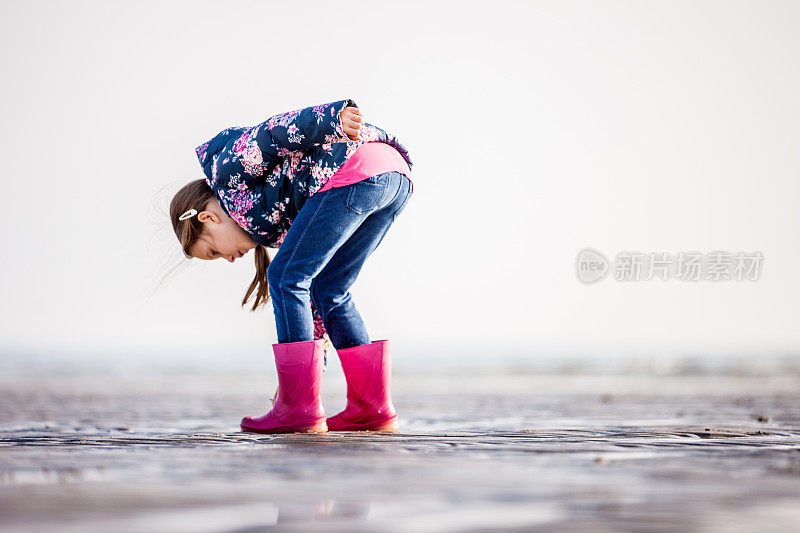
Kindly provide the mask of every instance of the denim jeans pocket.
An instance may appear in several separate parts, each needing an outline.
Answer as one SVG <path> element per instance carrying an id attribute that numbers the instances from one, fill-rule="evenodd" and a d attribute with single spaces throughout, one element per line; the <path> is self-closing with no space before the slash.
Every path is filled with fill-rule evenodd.
<path id="1" fill-rule="evenodd" d="M 348 186 L 348 192 L 345 202 L 346 207 L 351 211 L 357 214 L 364 214 L 375 210 L 381 205 L 388 190 L 388 177 L 384 174 L 382 174 L 364 179 Z"/>

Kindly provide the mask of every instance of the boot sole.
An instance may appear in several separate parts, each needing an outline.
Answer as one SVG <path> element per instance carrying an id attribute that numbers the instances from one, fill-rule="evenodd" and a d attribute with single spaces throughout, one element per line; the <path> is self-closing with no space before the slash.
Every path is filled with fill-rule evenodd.
<path id="1" fill-rule="evenodd" d="M 398 427 L 398 418 L 396 417 L 388 421 L 373 425 L 357 426 L 351 426 L 339 429 L 328 430 L 330 431 L 359 431 L 382 432 L 393 433 L 397 431 Z"/>
<path id="2" fill-rule="evenodd" d="M 264 429 L 250 428 L 240 425 L 241 431 L 246 432 L 264 434 L 298 433 L 324 433 L 329 431 L 326 423 L 323 419 L 323 421 L 307 428 L 294 428 L 284 427 Z"/>

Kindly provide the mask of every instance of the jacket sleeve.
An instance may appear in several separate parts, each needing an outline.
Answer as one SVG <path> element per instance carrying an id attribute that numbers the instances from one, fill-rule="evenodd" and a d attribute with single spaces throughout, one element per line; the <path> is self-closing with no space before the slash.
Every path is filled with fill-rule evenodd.
<path id="1" fill-rule="evenodd" d="M 253 135 L 265 163 L 278 164 L 282 158 L 291 152 L 302 152 L 311 150 L 322 144 L 351 141 L 344 131 L 339 113 L 346 107 L 358 107 L 351 98 L 288 112 L 273 116 L 253 128 Z"/>

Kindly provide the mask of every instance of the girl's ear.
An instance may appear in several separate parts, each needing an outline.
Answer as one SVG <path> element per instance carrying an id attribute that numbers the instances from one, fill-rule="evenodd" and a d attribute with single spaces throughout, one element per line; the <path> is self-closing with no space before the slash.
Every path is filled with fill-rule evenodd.
<path id="1" fill-rule="evenodd" d="M 201 211 L 197 216 L 198 220 L 203 223 L 210 222 L 208 221 L 215 223 L 219 223 L 220 221 L 219 217 L 212 211 Z"/>
<path id="2" fill-rule="evenodd" d="M 224 212 L 216 199 L 211 199 L 207 204 L 202 212 L 197 215 L 199 221 L 203 223 L 210 222 L 217 223 L 221 223 L 227 216 Z"/>

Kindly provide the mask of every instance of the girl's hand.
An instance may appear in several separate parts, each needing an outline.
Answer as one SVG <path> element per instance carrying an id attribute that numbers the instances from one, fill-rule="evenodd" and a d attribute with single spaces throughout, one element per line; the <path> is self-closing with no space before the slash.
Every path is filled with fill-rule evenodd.
<path id="1" fill-rule="evenodd" d="M 345 134 L 347 134 L 350 139 L 358 142 L 360 129 L 363 122 L 363 118 L 359 109 L 354 107 L 345 107 L 340 113 L 340 117 Z"/>

